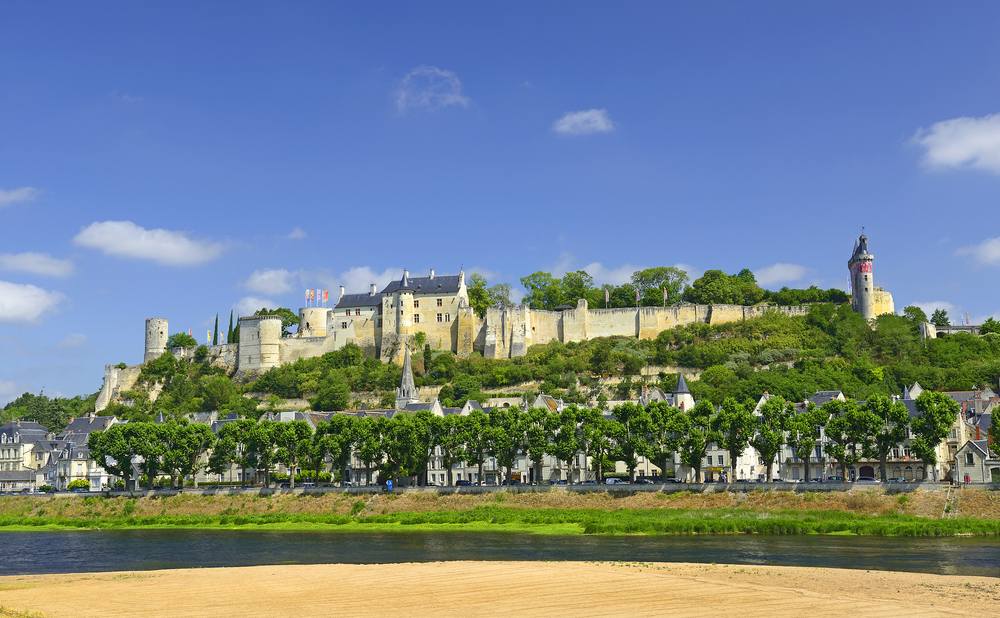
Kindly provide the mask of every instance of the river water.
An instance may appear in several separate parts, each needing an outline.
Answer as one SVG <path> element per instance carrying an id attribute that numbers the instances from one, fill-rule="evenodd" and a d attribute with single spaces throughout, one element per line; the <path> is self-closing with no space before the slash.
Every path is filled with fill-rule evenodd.
<path id="1" fill-rule="evenodd" d="M 3 548 L 0 575 L 288 564 L 344 563 L 357 564 L 470 560 L 493 561 L 660 561 L 827 567 L 1000 577 L 1000 538 L 883 538 L 836 536 L 769 536 L 753 535 L 705 536 L 552 536 L 497 532 L 310 532 L 206 530 L 88 530 L 59 532 L 0 532 L 0 544 Z"/>

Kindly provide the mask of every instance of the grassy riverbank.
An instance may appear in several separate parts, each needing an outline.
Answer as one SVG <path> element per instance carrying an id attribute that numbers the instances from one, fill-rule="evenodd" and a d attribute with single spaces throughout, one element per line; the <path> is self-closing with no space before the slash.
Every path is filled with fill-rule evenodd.
<path id="1" fill-rule="evenodd" d="M 961 489 L 947 505 L 945 492 L 915 492 L 897 495 L 874 489 L 824 493 L 801 493 L 755 491 L 739 494 L 594 493 L 582 494 L 556 491 L 536 494 L 498 493 L 471 495 L 441 495 L 434 492 L 370 495 L 334 493 L 315 496 L 246 494 L 230 496 L 187 495 L 145 498 L 105 497 L 0 498 L 0 531 L 146 528 L 317 530 L 342 531 L 432 530 L 480 530 L 530 532 L 541 534 L 846 534 L 892 536 L 1000 535 L 1000 494 L 981 490 Z"/>

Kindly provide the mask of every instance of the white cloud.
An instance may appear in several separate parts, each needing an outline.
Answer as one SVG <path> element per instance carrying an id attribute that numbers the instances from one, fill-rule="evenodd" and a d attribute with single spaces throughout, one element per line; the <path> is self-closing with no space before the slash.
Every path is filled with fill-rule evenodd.
<path id="1" fill-rule="evenodd" d="M 462 84 L 454 72 L 440 69 L 432 66 L 422 65 L 409 72 L 400 82 L 395 94 L 397 109 L 402 113 L 409 109 L 420 108 L 428 110 L 435 110 L 451 105 L 460 105 L 466 108 L 471 100 L 462 94 Z"/>
<path id="2" fill-rule="evenodd" d="M 22 271 L 36 274 L 60 277 L 65 277 L 73 274 L 74 266 L 73 261 L 54 258 L 46 254 L 30 253 L 18 254 L 0 254 L 0 269 L 5 270 Z"/>
<path id="3" fill-rule="evenodd" d="M 28 386 L 22 383 L 4 380 L 0 380 L 0 406 L 5 405 L 15 399 L 22 394 L 28 391 Z"/>
<path id="4" fill-rule="evenodd" d="M 801 265 L 786 263 L 777 263 L 773 265 L 759 269 L 754 274 L 759 285 L 764 286 L 768 286 L 780 283 L 792 282 L 800 280 L 807 276 L 810 270 Z"/>
<path id="5" fill-rule="evenodd" d="M 262 308 L 274 309 L 280 307 L 281 305 L 269 299 L 248 296 L 241 299 L 232 306 L 238 316 L 252 316 L 254 312 Z"/>
<path id="6" fill-rule="evenodd" d="M 133 96 L 127 93 L 117 91 L 113 91 L 109 93 L 110 97 L 118 100 L 125 103 L 135 103 L 143 101 L 144 97 L 140 96 Z"/>
<path id="7" fill-rule="evenodd" d="M 552 131 L 562 135 L 583 135 L 612 132 L 615 126 L 609 117 L 605 109 L 592 109 L 584 111 L 568 112 L 552 124 Z"/>
<path id="8" fill-rule="evenodd" d="M 0 189 L 0 208 L 18 202 L 33 201 L 39 193 L 37 189 L 30 187 L 22 187 L 17 189 L 7 190 Z"/>
<path id="9" fill-rule="evenodd" d="M 703 270 L 685 263 L 676 263 L 673 267 L 685 272 L 688 276 L 688 284 L 692 283 L 704 274 Z"/>
<path id="10" fill-rule="evenodd" d="M 86 334 L 78 333 L 68 335 L 68 336 L 55 347 L 60 348 L 79 348 L 89 346 L 89 339 Z"/>
<path id="11" fill-rule="evenodd" d="M 379 291 L 391 282 L 402 277 L 403 268 L 387 268 L 380 273 L 368 267 L 355 267 L 341 273 L 338 278 L 339 285 L 345 285 L 345 293 L 363 293 L 368 292 L 371 283 L 375 283 Z M 334 300 L 340 290 L 330 289 Z"/>
<path id="12" fill-rule="evenodd" d="M 928 302 L 914 302 L 910 304 L 923 310 L 929 319 L 936 309 L 942 309 L 946 311 L 950 321 L 954 323 L 959 321 L 960 315 L 965 316 L 961 311 L 961 307 L 952 303 L 945 301 L 932 301 Z"/>
<path id="13" fill-rule="evenodd" d="M 54 310 L 58 304 L 66 299 L 64 295 L 56 291 L 48 291 L 29 284 L 18 284 L 0 281 L 0 321 L 11 323 L 28 323 L 37 322 L 43 313 Z"/>
<path id="14" fill-rule="evenodd" d="M 283 269 L 267 269 L 265 270 L 256 270 L 250 275 L 245 283 L 245 287 L 250 291 L 271 295 L 282 294 L 286 293 L 292 290 L 298 275 L 287 270 Z"/>
<path id="15" fill-rule="evenodd" d="M 911 140 L 922 147 L 926 150 L 922 163 L 928 168 L 936 169 L 970 167 L 1000 173 L 1000 113 L 979 118 L 961 117 L 935 123 L 928 129 L 921 128 Z"/>
<path id="16" fill-rule="evenodd" d="M 308 235 L 304 230 L 297 226 L 284 238 L 288 239 L 299 239 L 304 238 Z"/>
<path id="17" fill-rule="evenodd" d="M 173 231 L 161 229 L 146 230 L 130 221 L 106 221 L 93 223 L 81 231 L 73 240 L 76 245 L 100 250 L 107 255 L 151 260 L 164 265 L 181 266 L 194 265 L 209 261 L 217 257 L 223 250 L 223 244 L 205 240 L 191 240 L 187 232 Z"/>
<path id="18" fill-rule="evenodd" d="M 960 248 L 956 252 L 957 255 L 971 255 L 980 262 L 987 264 L 994 265 L 1000 263 L 1000 237 L 988 239 L 978 244 Z"/>
<path id="19" fill-rule="evenodd" d="M 604 284 L 609 284 L 617 286 L 631 281 L 631 275 L 642 268 L 630 264 L 626 264 L 616 268 L 607 268 L 597 261 L 586 266 L 582 269 L 593 277 L 596 286 L 600 286 Z"/>

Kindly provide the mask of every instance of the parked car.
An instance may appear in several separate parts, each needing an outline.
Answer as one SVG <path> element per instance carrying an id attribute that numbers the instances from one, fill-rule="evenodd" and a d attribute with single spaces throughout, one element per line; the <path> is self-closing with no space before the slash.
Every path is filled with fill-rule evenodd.
<path id="1" fill-rule="evenodd" d="M 845 478 L 842 476 L 828 476 L 827 478 L 827 482 L 845 482 Z"/>
<path id="2" fill-rule="evenodd" d="M 290 482 L 284 482 L 279 485 L 279 488 L 284 489 L 290 488 L 291 487 Z"/>
<path id="3" fill-rule="evenodd" d="M 582 485 L 597 485 L 598 483 L 594 480 L 585 480 L 580 483 Z"/>
<path id="4" fill-rule="evenodd" d="M 651 479 L 645 478 L 638 478 L 640 479 L 636 479 L 635 483 L 638 484 L 650 485 L 655 483 Z"/>
<path id="5" fill-rule="evenodd" d="M 302 489 L 303 488 L 315 488 L 317 484 L 310 482 L 305 482 L 301 484 Z"/>
<path id="6" fill-rule="evenodd" d="M 607 485 L 628 484 L 628 481 L 618 478 L 613 477 L 611 478 L 607 478 L 605 482 Z"/>
<path id="7" fill-rule="evenodd" d="M 857 478 L 856 483 L 880 483 L 881 481 L 873 477 L 869 477 L 865 476 L 866 477 L 861 477 Z"/>
<path id="8" fill-rule="evenodd" d="M 675 477 L 664 477 L 663 480 L 664 483 L 683 483 L 684 481 Z"/>
<path id="9" fill-rule="evenodd" d="M 888 479 L 887 480 L 888 483 L 903 483 L 907 482 L 904 478 L 900 477 L 893 477 Z"/>
<path id="10" fill-rule="evenodd" d="M 824 482 L 822 478 L 813 478 L 808 482 L 813 483 L 822 483 Z"/>
<path id="11" fill-rule="evenodd" d="M 457 487 L 467 487 L 472 486 L 472 482 L 468 480 L 456 480 L 454 485 Z"/>

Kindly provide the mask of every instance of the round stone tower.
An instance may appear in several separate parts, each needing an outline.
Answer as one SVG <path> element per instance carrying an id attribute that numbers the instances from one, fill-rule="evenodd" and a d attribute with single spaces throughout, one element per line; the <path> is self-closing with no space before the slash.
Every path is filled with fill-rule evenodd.
<path id="1" fill-rule="evenodd" d="M 867 322 L 878 316 L 875 305 L 875 290 L 873 276 L 873 264 L 874 256 L 868 252 L 868 238 L 862 234 L 848 263 L 850 273 L 852 289 L 852 307 L 855 312 L 861 314 Z"/>
<path id="2" fill-rule="evenodd" d="M 300 308 L 299 313 L 300 322 L 298 328 L 298 337 L 327 337 L 327 322 L 332 309 L 324 307 L 310 307 L 308 308 Z"/>
<path id="3" fill-rule="evenodd" d="M 408 278 L 408 271 L 404 269 L 404 274 L 399 286 L 396 291 L 396 334 L 401 336 L 412 334 L 414 319 L 414 288 Z"/>
<path id="4" fill-rule="evenodd" d="M 148 362 L 160 357 L 166 350 L 166 346 L 168 338 L 168 319 L 150 318 L 145 320 L 145 345 L 144 362 Z"/>
<path id="5" fill-rule="evenodd" d="M 240 334 L 238 367 L 242 369 L 259 369 L 264 370 L 279 366 L 280 359 L 280 345 L 282 330 L 282 317 L 277 315 L 263 315 L 259 316 L 247 316 L 239 318 Z"/>

